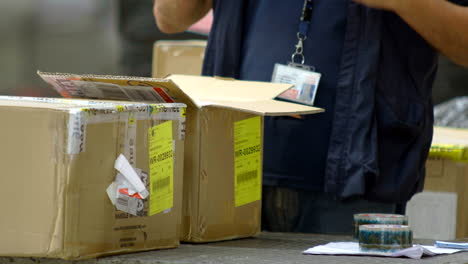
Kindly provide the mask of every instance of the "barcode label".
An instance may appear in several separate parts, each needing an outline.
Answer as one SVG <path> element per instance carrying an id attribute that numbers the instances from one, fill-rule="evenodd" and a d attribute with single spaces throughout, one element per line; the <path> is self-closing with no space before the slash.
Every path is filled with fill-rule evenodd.
<path id="1" fill-rule="evenodd" d="M 127 198 L 119 197 L 118 196 L 117 202 L 118 204 L 124 206 L 124 207 L 128 207 L 128 204 L 129 202 Z"/>
<path id="2" fill-rule="evenodd" d="M 173 207 L 174 191 L 173 181 L 174 176 L 173 139 L 173 121 L 166 121 L 166 122 L 159 124 L 148 129 L 150 177 L 150 205 L 149 216 L 155 215 Z"/>
<path id="3" fill-rule="evenodd" d="M 70 113 L 68 124 L 68 141 L 67 154 L 78 154 L 84 152 L 85 148 L 86 130 L 86 121 L 83 116 L 81 111 L 74 113 Z"/>
<path id="4" fill-rule="evenodd" d="M 157 192 L 167 188 L 169 186 L 170 182 L 170 178 L 169 177 L 165 177 L 167 178 L 160 179 L 154 182 L 152 187 L 152 191 L 155 192 Z"/>
<path id="5" fill-rule="evenodd" d="M 255 171 L 250 171 L 245 173 L 239 174 L 237 177 L 237 184 L 239 185 L 245 183 L 245 182 L 253 180 L 257 178 L 258 172 L 257 170 L 253 170 Z"/>
<path id="6" fill-rule="evenodd" d="M 234 123 L 234 155 L 235 197 L 235 206 L 238 207 L 257 201 L 261 200 L 261 172 L 262 168 L 261 161 L 261 119 L 259 116 L 251 118 L 238 121 Z"/>

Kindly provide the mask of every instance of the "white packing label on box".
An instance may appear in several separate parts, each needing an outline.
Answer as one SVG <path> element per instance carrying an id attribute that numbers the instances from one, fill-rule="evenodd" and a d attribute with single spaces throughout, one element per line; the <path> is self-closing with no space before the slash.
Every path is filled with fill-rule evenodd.
<path id="1" fill-rule="evenodd" d="M 119 210 L 135 216 L 147 216 L 147 198 L 149 194 L 147 190 L 148 184 L 148 174 L 140 169 L 135 169 L 122 154 L 115 162 L 115 167 L 120 173 L 117 174 L 114 182 L 112 182 L 106 190 L 108 196 L 114 206 Z"/>
<path id="2" fill-rule="evenodd" d="M 72 109 L 69 113 L 68 128 L 67 151 L 67 153 L 72 155 L 81 153 L 85 151 L 86 129 L 86 121 L 82 111 L 79 109 Z"/>
<path id="3" fill-rule="evenodd" d="M 136 151 L 137 129 L 137 122 L 135 113 L 129 112 L 126 118 L 126 126 L 124 148 L 124 153 L 125 157 L 128 157 L 129 163 L 133 166 L 137 165 L 136 164 Z"/>

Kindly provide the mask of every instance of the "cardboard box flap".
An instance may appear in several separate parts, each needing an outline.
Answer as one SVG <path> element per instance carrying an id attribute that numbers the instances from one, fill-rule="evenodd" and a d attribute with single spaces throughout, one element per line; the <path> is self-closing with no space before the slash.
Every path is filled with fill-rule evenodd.
<path id="1" fill-rule="evenodd" d="M 432 158 L 436 158 L 451 159 L 458 162 L 468 162 L 468 129 L 464 129 L 443 127 L 435 127 L 434 132 L 432 144 L 430 150 L 429 156 Z"/>
<path id="2" fill-rule="evenodd" d="M 293 103 L 276 101 L 275 97 L 291 87 L 289 84 L 282 84 L 246 81 L 237 81 L 208 77 L 181 75 L 172 75 L 167 79 L 163 79 L 117 76 L 97 75 L 77 75 L 62 73 L 52 73 L 38 72 L 41 78 L 51 85 L 65 98 L 89 98 L 136 101 L 159 103 L 170 103 L 179 102 L 200 107 L 211 105 L 239 110 L 264 115 L 308 114 L 322 112 L 322 109 Z"/>
<path id="3" fill-rule="evenodd" d="M 265 116 L 273 116 L 296 115 L 301 115 L 319 113 L 325 111 L 322 109 L 303 105 L 280 101 L 272 100 L 265 100 L 263 101 L 221 101 L 205 104 L 207 105 L 215 107 L 233 109 L 240 110 L 246 112 L 260 115 Z"/>
<path id="4" fill-rule="evenodd" d="M 172 80 L 200 107 L 208 105 L 214 105 L 220 107 L 224 106 L 227 108 L 237 109 L 248 112 L 264 115 L 312 114 L 313 113 L 323 112 L 323 109 L 293 103 L 276 101 L 275 98 L 286 90 L 292 87 L 290 84 L 268 83 L 263 82 L 245 81 L 198 76 L 180 75 L 172 75 L 167 78 Z"/>
<path id="5" fill-rule="evenodd" d="M 169 103 L 180 102 L 190 104 L 194 102 L 174 83 L 170 80 L 166 79 L 162 79 L 122 76 L 94 75 L 78 75 L 63 73 L 48 73 L 38 71 L 39 76 L 61 94 L 64 98 L 86 98 L 105 99 L 120 100 L 139 101 L 157 103 Z"/>
<path id="6" fill-rule="evenodd" d="M 468 129 L 453 128 L 445 127 L 434 127 L 434 134 L 433 136 L 432 145 L 444 144 L 448 144 L 459 145 L 464 146 L 468 148 Z"/>
<path id="7" fill-rule="evenodd" d="M 217 77 L 194 76 L 190 75 L 171 75 L 166 78 L 173 80 L 189 97 L 196 101 L 224 102 L 225 101 L 262 101 L 274 99 L 276 97 L 286 90 L 293 86 L 289 84 L 270 83 L 250 81 L 245 81 L 230 79 L 224 79 Z"/>

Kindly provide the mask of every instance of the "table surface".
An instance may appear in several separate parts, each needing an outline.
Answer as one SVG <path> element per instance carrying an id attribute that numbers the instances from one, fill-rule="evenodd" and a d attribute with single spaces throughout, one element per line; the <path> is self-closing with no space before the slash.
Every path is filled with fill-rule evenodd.
<path id="1" fill-rule="evenodd" d="M 326 263 L 331 264 L 337 263 L 358 264 L 397 263 L 450 264 L 468 264 L 468 252 L 464 252 L 447 255 L 442 255 L 415 260 L 407 258 L 394 258 L 359 256 L 337 256 L 315 255 L 302 255 L 303 251 L 311 247 L 337 241 L 353 241 L 350 236 L 319 235 L 315 234 L 272 233 L 263 233 L 254 238 L 204 244 L 182 244 L 178 249 L 152 251 L 80 261 L 68 261 L 53 259 L 23 258 L 0 258 L 0 263 L 22 263 L 79 264 L 129 264 L 134 263 L 139 264 L 242 264 L 258 263 L 281 264 L 297 263 L 318 264 Z M 415 243 L 426 245 L 432 245 L 434 240 L 416 240 Z M 468 242 L 468 238 L 460 241 Z"/>

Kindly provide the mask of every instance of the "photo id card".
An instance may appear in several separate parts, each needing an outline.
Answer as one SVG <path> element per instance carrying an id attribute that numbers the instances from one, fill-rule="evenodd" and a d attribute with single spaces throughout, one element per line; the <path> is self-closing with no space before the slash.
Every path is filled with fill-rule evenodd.
<path id="1" fill-rule="evenodd" d="M 272 77 L 272 82 L 277 83 L 281 83 L 294 84 L 294 86 L 278 96 L 279 98 L 309 105 L 313 105 L 320 80 L 321 74 L 311 70 L 309 66 L 298 64 L 293 64 L 285 65 L 276 63 L 274 69 Z"/>

